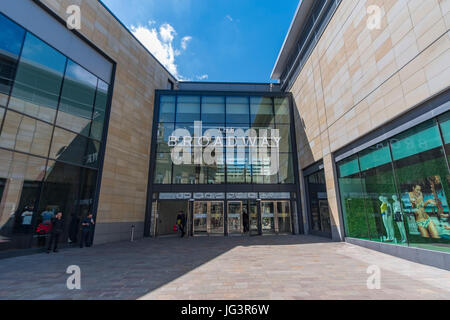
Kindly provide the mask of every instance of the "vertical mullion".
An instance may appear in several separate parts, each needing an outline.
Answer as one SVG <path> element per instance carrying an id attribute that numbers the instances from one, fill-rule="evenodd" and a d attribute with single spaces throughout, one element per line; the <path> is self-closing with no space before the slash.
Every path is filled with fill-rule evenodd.
<path id="1" fill-rule="evenodd" d="M 396 192 L 396 194 L 400 202 L 400 204 L 403 210 L 403 205 L 401 199 L 401 195 L 399 187 L 398 179 L 395 168 L 394 159 L 392 151 L 391 143 L 391 139 L 388 139 L 387 142 L 391 160 L 391 167 L 393 174 L 394 183 L 394 187 Z M 410 240 L 409 242 L 409 238 L 405 225 L 405 221 L 403 221 L 404 225 L 405 233 L 408 246 L 409 246 Z M 402 215 L 403 220 L 405 220 L 404 217 L 404 215 Z"/>
<path id="2" fill-rule="evenodd" d="M 363 171 L 362 173 L 361 168 L 359 155 L 357 152 L 356 156 L 356 160 L 357 158 L 359 172 L 361 189 L 362 193 L 364 191 L 363 203 L 364 205 L 364 214 L 366 219 L 366 223 L 368 228 L 368 235 L 371 240 L 372 238 L 372 237 L 370 229 L 370 225 L 369 220 L 367 214 L 367 207 L 366 203 L 365 194 L 367 194 L 366 190 L 363 186 L 362 177 Z"/>

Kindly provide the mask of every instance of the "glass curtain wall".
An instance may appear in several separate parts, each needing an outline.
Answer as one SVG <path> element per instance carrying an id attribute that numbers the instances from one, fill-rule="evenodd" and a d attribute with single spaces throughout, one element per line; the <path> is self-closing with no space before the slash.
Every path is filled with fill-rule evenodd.
<path id="1" fill-rule="evenodd" d="M 160 184 L 294 184 L 294 179 L 289 98 L 244 96 L 222 96 L 178 95 L 162 94 L 159 103 L 159 116 L 157 124 L 156 157 L 153 184 Z M 274 144 L 279 143 L 279 151 L 278 155 L 279 169 L 274 171 L 272 167 L 276 164 L 271 156 L 275 154 Z M 253 142 L 259 147 L 257 153 L 251 152 L 249 146 Z M 264 148 L 259 148 L 262 137 L 267 137 Z M 249 132 L 255 132 L 257 140 L 249 139 Z M 173 155 L 176 146 L 178 158 L 175 162 Z M 201 126 L 195 131 L 195 122 L 201 122 Z M 196 137 L 201 137 L 201 142 L 197 142 Z M 227 147 L 227 142 L 231 143 L 231 147 Z"/>
<path id="2" fill-rule="evenodd" d="M 97 180 L 99 152 L 102 143 L 109 85 L 38 38 L 4 16 L 0 13 L 0 118 L 0 250 L 17 249 L 44 246 L 51 228 L 51 219 L 58 211 L 63 213 L 65 232 L 59 240 L 66 243 L 77 242 L 80 220 L 93 210 Z"/>
<path id="3" fill-rule="evenodd" d="M 362 151 L 348 159 L 338 162 L 339 182 L 346 232 L 347 236 L 377 241 L 401 244 L 417 247 L 450 252 L 450 227 L 448 197 L 450 193 L 450 179 L 448 158 L 450 130 L 450 112 L 423 123 L 390 139 Z"/>

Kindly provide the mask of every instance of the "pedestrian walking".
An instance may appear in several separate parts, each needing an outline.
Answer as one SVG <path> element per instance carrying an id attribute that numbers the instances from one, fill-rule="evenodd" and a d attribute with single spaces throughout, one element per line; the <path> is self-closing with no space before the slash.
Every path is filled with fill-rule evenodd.
<path id="1" fill-rule="evenodd" d="M 181 238 L 183 238 L 185 234 L 186 217 L 184 212 L 180 210 L 177 216 L 177 221 L 176 223 L 178 227 L 178 229 L 181 233 Z"/>

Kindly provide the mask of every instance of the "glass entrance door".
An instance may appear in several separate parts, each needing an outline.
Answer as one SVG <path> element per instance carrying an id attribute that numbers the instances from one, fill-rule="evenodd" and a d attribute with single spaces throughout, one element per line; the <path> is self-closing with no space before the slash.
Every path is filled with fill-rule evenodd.
<path id="1" fill-rule="evenodd" d="M 256 201 L 254 200 L 250 200 L 249 203 L 249 221 L 250 235 L 257 235 L 259 234 L 259 230 L 260 220 L 258 217 L 258 206 Z"/>
<path id="2" fill-rule="evenodd" d="M 228 202 L 228 233 L 231 234 L 242 234 L 243 230 L 243 225 L 242 212 L 243 206 L 242 201 L 232 201 Z"/>
<path id="3" fill-rule="evenodd" d="M 278 201 L 276 202 L 277 206 L 277 210 L 276 215 L 277 213 L 278 227 L 278 233 L 292 233 L 291 217 L 290 202 L 288 201 Z"/>
<path id="4" fill-rule="evenodd" d="M 204 201 L 197 201 L 199 202 L 194 202 L 193 209 L 193 231 L 194 235 L 196 235 L 207 234 L 208 230 L 208 202 Z"/>
<path id="5" fill-rule="evenodd" d="M 281 233 L 292 233 L 291 220 L 291 216 L 290 201 L 261 201 L 262 234 Z"/>
<path id="6" fill-rule="evenodd" d="M 194 235 L 224 234 L 224 203 L 221 201 L 195 201 L 193 207 L 193 231 Z"/>
<path id="7" fill-rule="evenodd" d="M 223 235 L 224 233 L 224 203 L 219 201 L 220 202 L 209 202 L 210 209 L 209 212 L 210 219 L 209 220 L 209 231 L 207 231 L 211 234 L 219 234 Z"/>
<path id="8" fill-rule="evenodd" d="M 262 201 L 261 204 L 261 217 L 262 229 L 262 233 L 266 234 L 269 233 L 275 233 L 275 213 L 276 205 L 275 207 L 276 202 L 272 201 Z"/>

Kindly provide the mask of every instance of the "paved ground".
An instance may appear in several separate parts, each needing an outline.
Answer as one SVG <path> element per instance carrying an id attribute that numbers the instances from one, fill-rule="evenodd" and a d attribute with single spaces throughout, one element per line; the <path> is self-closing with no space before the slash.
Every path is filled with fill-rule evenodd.
<path id="1" fill-rule="evenodd" d="M 148 239 L 132 243 L 128 242 L 104 245 L 82 249 L 65 249 L 56 254 L 41 254 L 0 260 L 0 299 L 223 299 L 450 299 L 450 272 L 418 264 L 345 243 L 332 243 L 320 238 L 307 236 L 266 236 L 268 237 L 191 238 L 187 239 L 171 238 Z M 70 265 L 80 265 L 82 290 L 67 290 L 65 269 Z M 366 283 L 368 276 L 367 267 L 376 264 L 381 268 L 381 290 L 368 290 Z"/>

